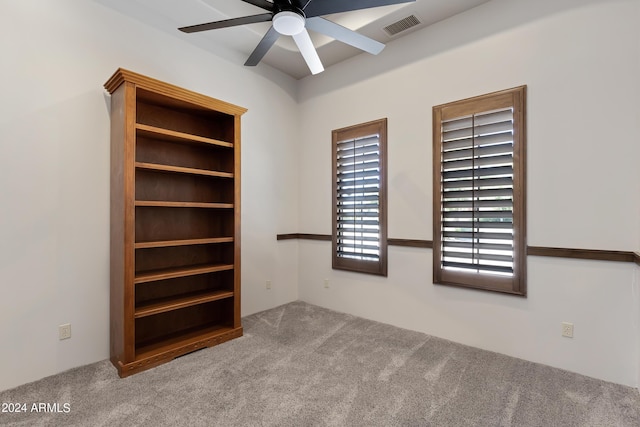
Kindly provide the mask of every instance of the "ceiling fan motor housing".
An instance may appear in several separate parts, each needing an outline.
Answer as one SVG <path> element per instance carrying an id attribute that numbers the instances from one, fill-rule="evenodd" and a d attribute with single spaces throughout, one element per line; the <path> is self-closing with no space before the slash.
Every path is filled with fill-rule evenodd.
<path id="1" fill-rule="evenodd" d="M 298 34 L 304 30 L 305 26 L 305 17 L 302 11 L 283 10 L 274 15 L 272 22 L 274 28 L 279 34 L 291 36 Z"/>

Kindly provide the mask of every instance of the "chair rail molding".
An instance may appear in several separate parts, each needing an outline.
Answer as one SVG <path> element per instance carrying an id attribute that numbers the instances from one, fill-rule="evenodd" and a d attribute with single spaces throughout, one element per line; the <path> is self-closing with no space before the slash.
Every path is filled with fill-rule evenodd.
<path id="1" fill-rule="evenodd" d="M 619 262 L 627 262 L 634 263 L 640 266 L 640 253 L 629 251 L 572 248 L 531 246 L 527 246 L 527 255 L 533 256 L 552 257 Z M 387 243 L 391 246 L 399 246 L 432 249 L 433 245 L 433 240 L 388 238 Z M 287 234 L 277 234 L 277 240 L 292 240 L 299 239 L 304 240 L 331 241 L 331 234 L 297 233 L 289 233 Z"/>

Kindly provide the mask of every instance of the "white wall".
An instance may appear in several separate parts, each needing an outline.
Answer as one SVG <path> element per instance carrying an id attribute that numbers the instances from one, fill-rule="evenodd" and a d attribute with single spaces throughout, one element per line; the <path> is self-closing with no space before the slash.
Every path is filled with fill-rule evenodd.
<path id="1" fill-rule="evenodd" d="M 277 245 L 275 235 L 297 227 L 297 156 L 296 81 L 264 66 L 253 70 L 217 58 L 205 51 L 125 17 L 94 2 L 83 0 L 25 0 L 0 3 L 0 164 L 0 343 L 0 391 L 74 367 L 109 358 L 109 99 L 102 85 L 119 66 L 249 108 L 243 119 L 242 238 L 243 292 L 243 316 L 297 299 L 297 247 Z M 57 325 L 71 322 L 72 339 L 59 342 Z M 266 278 L 275 281 L 270 293 L 263 289 Z"/>
<path id="2" fill-rule="evenodd" d="M 602 1 L 496 0 L 394 42 L 377 58 L 361 56 L 333 67 L 319 76 L 303 80 L 299 89 L 304 133 L 300 158 L 300 232 L 330 234 L 331 222 L 330 130 L 387 116 L 389 120 L 389 238 L 432 239 L 431 186 L 431 106 L 520 85 L 528 84 L 528 245 L 637 251 L 638 247 L 640 194 L 638 183 L 640 67 L 639 0 Z M 638 385 L 638 301 L 632 264 L 622 263 L 528 257 L 528 298 L 522 298 L 432 285 L 431 250 L 395 247 L 389 248 L 389 278 L 382 278 L 331 270 L 329 242 L 299 242 L 300 298 L 309 302 L 456 341 L 627 385 Z M 560 324 L 563 320 L 575 323 L 574 339 L 560 337 Z M 324 278 L 331 279 L 331 288 L 323 289 Z"/>

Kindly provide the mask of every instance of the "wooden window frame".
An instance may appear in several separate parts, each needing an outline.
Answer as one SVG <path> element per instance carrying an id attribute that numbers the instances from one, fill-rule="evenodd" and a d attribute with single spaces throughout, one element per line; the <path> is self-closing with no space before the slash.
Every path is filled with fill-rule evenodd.
<path id="1" fill-rule="evenodd" d="M 433 284 L 447 285 L 493 291 L 522 296 L 526 296 L 526 85 L 514 88 L 466 99 L 433 107 L 433 269 Z M 462 271 L 443 267 L 442 250 L 443 246 L 442 237 L 443 222 L 442 205 L 442 171 L 443 167 L 442 152 L 442 122 L 461 117 L 508 107 L 513 106 L 513 276 L 503 276 L 480 272 Z"/>
<path id="2" fill-rule="evenodd" d="M 332 220 L 333 224 L 332 239 L 332 268 L 342 270 L 378 275 L 387 276 L 387 118 L 338 129 L 332 131 L 332 179 L 333 209 Z M 349 140 L 366 137 L 371 135 L 378 135 L 379 141 L 379 198 L 378 215 L 380 232 L 379 239 L 379 259 L 375 261 L 349 258 L 339 256 L 338 249 L 338 224 L 339 220 L 338 203 L 338 162 L 337 155 L 339 142 Z"/>

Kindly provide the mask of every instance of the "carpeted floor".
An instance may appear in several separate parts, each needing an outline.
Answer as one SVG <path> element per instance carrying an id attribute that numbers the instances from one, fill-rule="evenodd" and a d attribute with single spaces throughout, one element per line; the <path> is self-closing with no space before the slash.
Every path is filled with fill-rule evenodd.
<path id="1" fill-rule="evenodd" d="M 0 402 L 26 403 L 28 412 L 19 414 L 0 413 L 0 425 L 49 426 L 384 426 L 640 426 L 640 395 L 637 390 L 517 359 L 453 343 L 448 341 L 339 313 L 301 302 L 295 302 L 244 318 L 245 336 L 219 346 L 193 353 L 156 368 L 121 380 L 109 361 L 99 362 L 0 393 Z M 33 403 L 58 403 L 60 412 L 46 413 L 30 412 Z"/>

